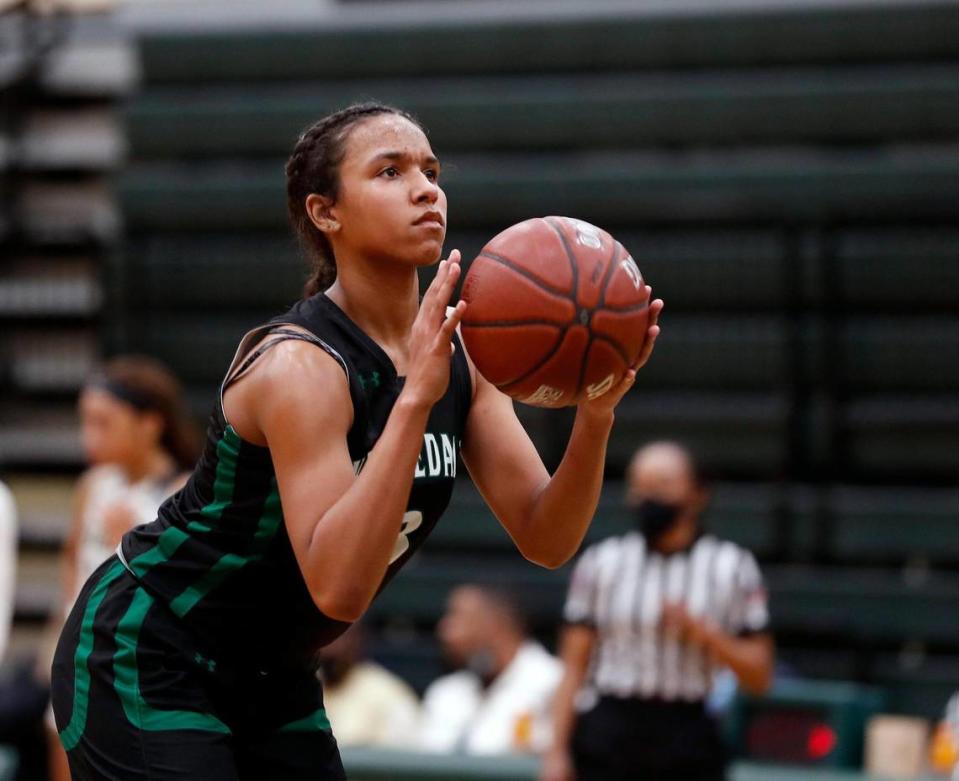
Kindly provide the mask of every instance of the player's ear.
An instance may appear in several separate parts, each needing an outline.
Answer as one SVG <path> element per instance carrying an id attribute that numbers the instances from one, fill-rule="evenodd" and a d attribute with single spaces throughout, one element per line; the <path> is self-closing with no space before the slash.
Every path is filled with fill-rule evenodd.
<path id="1" fill-rule="evenodd" d="M 336 233 L 340 228 L 340 224 L 334 213 L 334 202 L 328 197 L 315 193 L 310 193 L 306 199 L 306 211 L 311 221 L 324 234 Z"/>

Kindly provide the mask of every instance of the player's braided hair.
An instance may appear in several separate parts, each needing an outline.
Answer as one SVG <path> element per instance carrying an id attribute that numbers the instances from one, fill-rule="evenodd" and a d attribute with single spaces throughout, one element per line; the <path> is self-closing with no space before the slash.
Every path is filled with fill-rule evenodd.
<path id="1" fill-rule="evenodd" d="M 285 167 L 287 182 L 287 205 L 289 217 L 293 228 L 312 260 L 313 272 L 304 287 L 304 297 L 308 297 L 328 288 L 336 280 L 336 263 L 331 243 L 311 220 L 306 209 L 306 197 L 313 192 L 336 201 L 339 187 L 339 166 L 343 159 L 345 142 L 350 130 L 359 122 L 379 114 L 394 114 L 404 117 L 423 129 L 419 121 L 403 110 L 375 102 L 355 104 L 324 117 L 301 134 Z"/>

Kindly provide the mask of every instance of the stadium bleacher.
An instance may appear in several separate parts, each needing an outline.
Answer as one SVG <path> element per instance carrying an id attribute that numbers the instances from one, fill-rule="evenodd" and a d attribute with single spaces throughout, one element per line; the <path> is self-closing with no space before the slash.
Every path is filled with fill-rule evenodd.
<path id="1" fill-rule="evenodd" d="M 758 552 L 767 575 L 782 658 L 798 674 L 853 678 L 886 687 L 892 709 L 935 716 L 959 682 L 957 541 L 959 433 L 959 231 L 959 13 L 941 2 L 682 3 L 568 3 L 557 13 L 497 4 L 471 15 L 468 3 L 439 4 L 416 26 L 395 2 L 373 20 L 357 3 L 280 16 L 271 24 L 209 15 L 199 28 L 155 9 L 127 11 L 120 21 L 135 41 L 139 65 L 122 44 L 89 44 L 71 67 L 61 62 L 41 82 L 63 95 L 32 118 L 16 214 L 34 263 L 4 263 L 0 285 L 3 351 L 20 356 L 7 379 L 19 404 L 0 429 L 9 466 L 45 470 L 77 464 L 66 443 L 66 399 L 99 352 L 148 351 L 169 362 L 189 386 L 193 410 L 202 418 L 241 334 L 296 299 L 306 272 L 284 221 L 283 163 L 299 130 L 334 107 L 365 97 L 395 102 L 422 117 L 445 164 L 451 228 L 448 244 L 471 258 L 493 233 L 531 215 L 565 213 L 595 221 L 622 239 L 667 305 L 663 339 L 651 364 L 619 412 L 609 455 L 610 478 L 591 538 L 629 528 L 619 477 L 636 444 L 653 437 L 679 437 L 692 444 L 717 482 L 709 526 Z M 524 562 L 473 491 L 465 484 L 427 547 L 371 609 L 379 656 L 422 687 L 440 667 L 430 633 L 449 588 L 467 578 L 495 579 L 516 589 L 535 613 L 536 630 L 551 640 L 569 570 L 541 571 Z M 56 507 L 26 512 L 30 580 L 21 589 L 20 618 L 38 620 L 45 604 L 43 556 L 56 541 Z M 525 409 L 523 416 L 549 464 L 559 460 L 570 415 Z M 55 425 L 37 431 L 29 410 L 56 399 Z M 142 72 L 142 87 L 123 107 L 122 126 L 107 111 Z M 126 154 L 113 191 L 99 172 L 116 170 Z M 119 62 L 127 80 L 104 82 Z M 123 257 L 112 254 L 123 219 Z M 23 496 L 37 483 L 21 477 Z"/>
<path id="2" fill-rule="evenodd" d="M 106 20 L 35 15 L 13 8 L 0 18 L 5 55 L 0 66 L 0 93 L 3 103 L 0 155 L 4 163 L 4 192 L 0 236 L 4 255 L 0 271 L 0 349 L 5 370 L 0 378 L 0 464 L 10 468 L 76 468 L 81 463 L 73 413 L 75 391 L 102 353 L 97 327 L 102 303 L 101 271 L 121 239 L 120 213 L 109 182 L 125 159 L 127 143 L 115 106 L 136 82 L 137 64 L 129 40 Z"/>

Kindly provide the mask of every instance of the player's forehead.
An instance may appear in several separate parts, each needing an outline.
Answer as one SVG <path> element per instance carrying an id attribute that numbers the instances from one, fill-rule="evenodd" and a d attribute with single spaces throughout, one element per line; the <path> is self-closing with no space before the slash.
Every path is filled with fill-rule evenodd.
<path id="1" fill-rule="evenodd" d="M 418 161 L 435 160 L 435 155 L 425 133 L 415 123 L 400 115 L 394 114 L 379 114 L 357 123 L 351 130 L 345 144 L 344 165 L 365 165 L 382 158 L 393 157 Z"/>

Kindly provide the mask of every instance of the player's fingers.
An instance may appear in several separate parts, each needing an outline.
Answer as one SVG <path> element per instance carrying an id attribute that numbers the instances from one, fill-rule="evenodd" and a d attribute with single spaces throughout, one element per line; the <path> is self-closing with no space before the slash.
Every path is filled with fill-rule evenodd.
<path id="1" fill-rule="evenodd" d="M 636 369 L 630 368 L 619 383 L 619 387 L 616 389 L 617 393 L 620 398 L 634 385 L 636 377 Z"/>
<path id="2" fill-rule="evenodd" d="M 662 311 L 664 307 L 664 301 L 661 299 L 655 299 L 651 301 L 648 309 L 649 313 L 649 318 L 648 325 L 654 325 L 657 323 Z"/>
<path id="3" fill-rule="evenodd" d="M 438 292 L 438 299 L 442 299 L 442 306 L 445 308 L 448 304 L 456 284 L 462 271 L 460 263 L 460 254 L 459 250 L 453 250 L 447 260 L 446 271 L 446 275 Z"/>
<path id="4" fill-rule="evenodd" d="M 447 267 L 447 275 L 437 292 L 437 294 L 432 304 L 433 310 L 429 315 L 431 324 L 437 329 L 441 328 L 446 321 L 449 304 L 454 289 L 460 273 L 458 265 L 451 265 Z"/>
<path id="5" fill-rule="evenodd" d="M 467 307 L 467 302 L 460 300 L 446 318 L 442 324 L 437 335 L 437 345 L 450 344 L 454 333 L 462 319 Z"/>
<path id="6" fill-rule="evenodd" d="M 647 338 L 639 355 L 633 365 L 634 369 L 639 370 L 649 359 L 654 349 L 656 340 L 661 331 L 658 321 L 664 306 L 662 299 L 657 299 L 652 301 L 649 307 L 649 317 L 647 323 Z"/>
<path id="7" fill-rule="evenodd" d="M 422 299 L 420 306 L 420 312 L 431 311 L 439 289 L 447 275 L 447 271 L 448 261 L 444 259 L 440 261 L 435 275 L 428 287 Z"/>
<path id="8" fill-rule="evenodd" d="M 615 407 L 635 383 L 636 372 L 630 367 L 617 384 L 599 398 L 604 406 Z"/>
<path id="9" fill-rule="evenodd" d="M 646 364 L 651 356 L 655 346 L 656 341 L 661 331 L 659 325 L 654 325 L 649 327 L 647 334 L 647 338 L 642 350 L 633 368 L 638 371 Z"/>
<path id="10" fill-rule="evenodd" d="M 441 267 L 433 281 L 428 292 L 429 300 L 425 295 L 422 306 L 427 308 L 427 315 L 431 322 L 439 324 L 441 322 L 461 271 L 460 262 L 460 254 L 458 250 L 453 250 L 448 258 L 441 262 Z"/>

